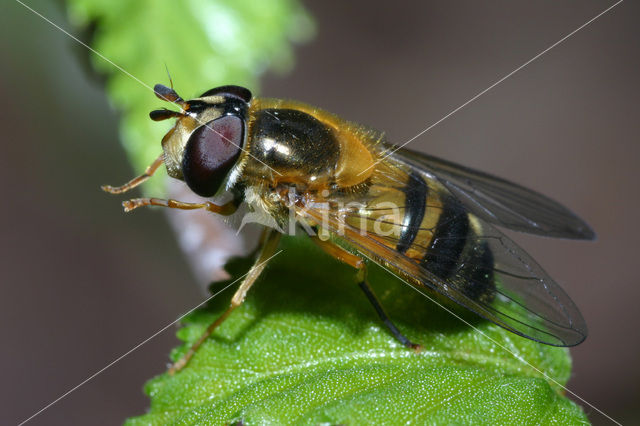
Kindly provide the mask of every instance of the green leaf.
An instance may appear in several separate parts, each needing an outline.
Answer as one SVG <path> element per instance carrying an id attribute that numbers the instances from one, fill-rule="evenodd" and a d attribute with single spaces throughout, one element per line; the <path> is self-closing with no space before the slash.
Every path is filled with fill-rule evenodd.
<path id="1" fill-rule="evenodd" d="M 112 104 L 123 113 L 121 124 L 121 139 L 135 169 L 141 171 L 161 153 L 160 141 L 171 125 L 170 121 L 159 123 L 150 120 L 148 114 L 151 110 L 167 106 L 153 95 L 152 88 L 155 83 L 169 84 L 166 68 L 170 70 L 177 92 L 186 99 L 197 96 L 209 89 L 223 84 L 238 84 L 257 90 L 257 76 L 269 68 L 284 72 L 292 66 L 293 55 L 290 43 L 304 41 L 312 35 L 314 30 L 312 21 L 296 0 L 271 0 L 267 2 L 248 0 L 221 1 L 217 0 L 66 0 L 70 17 L 76 27 L 90 29 L 92 34 L 91 47 L 112 62 L 94 54 L 90 57 L 95 67 L 107 76 L 107 91 Z M 152 179 L 143 189 L 156 195 L 163 189 L 159 179 Z"/>
<path id="2" fill-rule="evenodd" d="M 399 345 L 380 322 L 371 306 L 355 284 L 353 270 L 329 257 L 304 238 L 284 237 L 280 247 L 283 251 L 272 261 L 243 304 L 200 349 L 185 369 L 172 377 L 165 374 L 150 381 L 144 390 L 152 398 L 149 414 L 128 420 L 127 425 L 158 424 L 227 424 L 235 422 L 246 424 L 404 424 L 572 424 L 589 422 L 580 407 L 564 397 L 559 386 L 545 379 L 541 371 L 563 385 L 570 376 L 570 359 L 566 349 L 542 345 L 517 336 L 469 314 L 465 315 L 481 331 L 514 353 L 515 357 L 379 267 L 370 264 L 370 281 L 390 315 L 409 338 L 424 345 L 424 350 L 418 354 Z M 208 306 L 189 315 L 178 335 L 187 343 L 173 352 L 172 359 L 176 360 L 200 334 L 228 305 L 235 285 L 211 301 Z M 251 266 L 248 258 L 230 262 L 228 269 L 234 278 L 240 276 Z M 212 291 L 220 290 L 227 282 L 215 284 Z M 515 358 L 527 360 L 534 368 Z"/>

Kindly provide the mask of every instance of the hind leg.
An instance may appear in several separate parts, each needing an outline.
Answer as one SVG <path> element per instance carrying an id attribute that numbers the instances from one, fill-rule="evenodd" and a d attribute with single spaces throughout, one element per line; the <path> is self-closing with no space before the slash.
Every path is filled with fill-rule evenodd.
<path id="1" fill-rule="evenodd" d="M 372 289 L 368 284 L 366 278 L 366 264 L 363 259 L 347 251 L 341 247 L 329 241 L 324 241 L 313 235 L 312 240 L 327 253 L 338 260 L 351 266 L 357 270 L 356 279 L 358 285 L 374 308 L 380 318 L 395 338 L 406 347 L 416 350 L 420 350 L 420 345 L 413 343 L 405 336 L 400 331 L 388 316 Z"/>

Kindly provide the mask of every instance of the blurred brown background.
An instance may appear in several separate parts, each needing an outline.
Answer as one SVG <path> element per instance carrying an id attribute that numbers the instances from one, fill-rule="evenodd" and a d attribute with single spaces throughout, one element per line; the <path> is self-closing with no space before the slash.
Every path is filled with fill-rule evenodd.
<path id="1" fill-rule="evenodd" d="M 0 216 L 0 324 L 1 424 L 20 422 L 200 302 L 203 298 L 162 214 L 151 210 L 124 216 L 117 200 L 98 191 L 99 184 L 123 182 L 133 174 L 118 143 L 117 114 L 111 110 L 99 83 L 80 67 L 81 47 L 12 0 L 0 4 L 0 81 L 2 140 L 0 147 L 0 183 L 4 193 Z M 639 145 L 640 5 L 628 0 L 412 143 L 411 147 L 485 170 L 533 188 L 564 202 L 588 221 L 599 234 L 595 243 L 561 241 L 515 236 L 566 289 L 586 317 L 591 333 L 586 342 L 573 350 L 574 370 L 569 388 L 617 420 L 627 422 L 639 421 L 640 345 L 637 299 L 640 295 L 638 272 Z M 265 76 L 261 95 L 301 99 L 386 132 L 391 142 L 404 142 L 612 4 L 604 1 L 515 1 L 393 2 L 391 1 L 306 2 L 318 25 L 317 39 L 298 49 L 297 65 L 288 77 Z M 148 402 L 142 391 L 143 382 L 164 369 L 175 331 L 172 327 L 34 419 L 31 424 L 114 424 L 145 410 Z M 64 12 L 53 4 L 33 1 L 29 4 L 68 29 Z M 585 406 L 594 424 L 608 424 L 605 418 Z"/>

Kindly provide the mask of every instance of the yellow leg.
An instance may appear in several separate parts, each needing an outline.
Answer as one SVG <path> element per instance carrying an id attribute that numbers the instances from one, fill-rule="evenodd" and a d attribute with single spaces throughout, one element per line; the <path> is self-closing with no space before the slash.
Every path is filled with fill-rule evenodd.
<path id="1" fill-rule="evenodd" d="M 366 264 L 362 258 L 349 252 L 336 244 L 329 241 L 324 241 L 315 236 L 311 239 L 327 253 L 338 260 L 351 266 L 357 269 L 356 280 L 358 285 L 373 306 L 382 321 L 397 340 L 405 346 L 418 352 L 422 349 L 421 346 L 412 342 L 405 336 L 400 331 L 390 319 L 372 289 L 368 284 L 366 280 Z"/>
<path id="2" fill-rule="evenodd" d="M 222 215 L 231 215 L 237 210 L 237 203 L 233 200 L 222 205 L 218 205 L 210 202 L 198 203 L 188 203 L 172 199 L 144 198 L 137 198 L 122 202 L 123 206 L 126 212 L 129 212 L 140 207 L 147 206 L 157 206 L 178 209 L 187 210 L 204 209 Z"/>
<path id="3" fill-rule="evenodd" d="M 366 265 L 363 259 L 358 256 L 351 253 L 332 242 L 323 240 L 316 236 L 311 236 L 312 240 L 329 255 L 346 264 L 358 270 L 357 271 L 356 279 L 363 282 L 366 278 Z"/>
<path id="4" fill-rule="evenodd" d="M 177 361 L 169 370 L 169 374 L 172 375 L 184 368 L 202 344 L 227 318 L 233 311 L 244 302 L 247 293 L 252 286 L 263 271 L 268 261 L 274 256 L 281 234 L 274 230 L 269 229 L 265 231 L 266 235 L 258 257 L 256 261 L 231 299 L 231 304 L 224 313 L 213 322 L 185 354 L 182 358 Z"/>
<path id="5" fill-rule="evenodd" d="M 163 163 L 164 159 L 164 154 L 162 154 L 149 166 L 148 166 L 143 174 L 133 179 L 121 186 L 115 187 L 108 185 L 104 185 L 100 188 L 104 191 L 113 194 L 118 194 L 126 192 L 136 187 L 151 177 Z"/>

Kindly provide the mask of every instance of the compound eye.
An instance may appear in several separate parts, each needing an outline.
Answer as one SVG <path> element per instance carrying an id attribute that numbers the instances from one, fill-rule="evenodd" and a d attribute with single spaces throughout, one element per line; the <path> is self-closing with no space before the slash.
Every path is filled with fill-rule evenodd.
<path id="1" fill-rule="evenodd" d="M 252 97 L 252 93 L 247 89 L 240 86 L 230 85 L 210 89 L 199 97 L 204 97 L 217 95 L 221 95 L 228 98 L 237 98 L 242 100 L 247 103 L 249 103 Z"/>
<path id="2" fill-rule="evenodd" d="M 192 133 L 186 145 L 182 163 L 182 170 L 185 182 L 197 194 L 204 197 L 212 197 L 222 185 L 226 176 L 239 157 L 244 138 L 244 124 L 241 118 L 231 115 L 227 115 L 202 125 Z"/>

